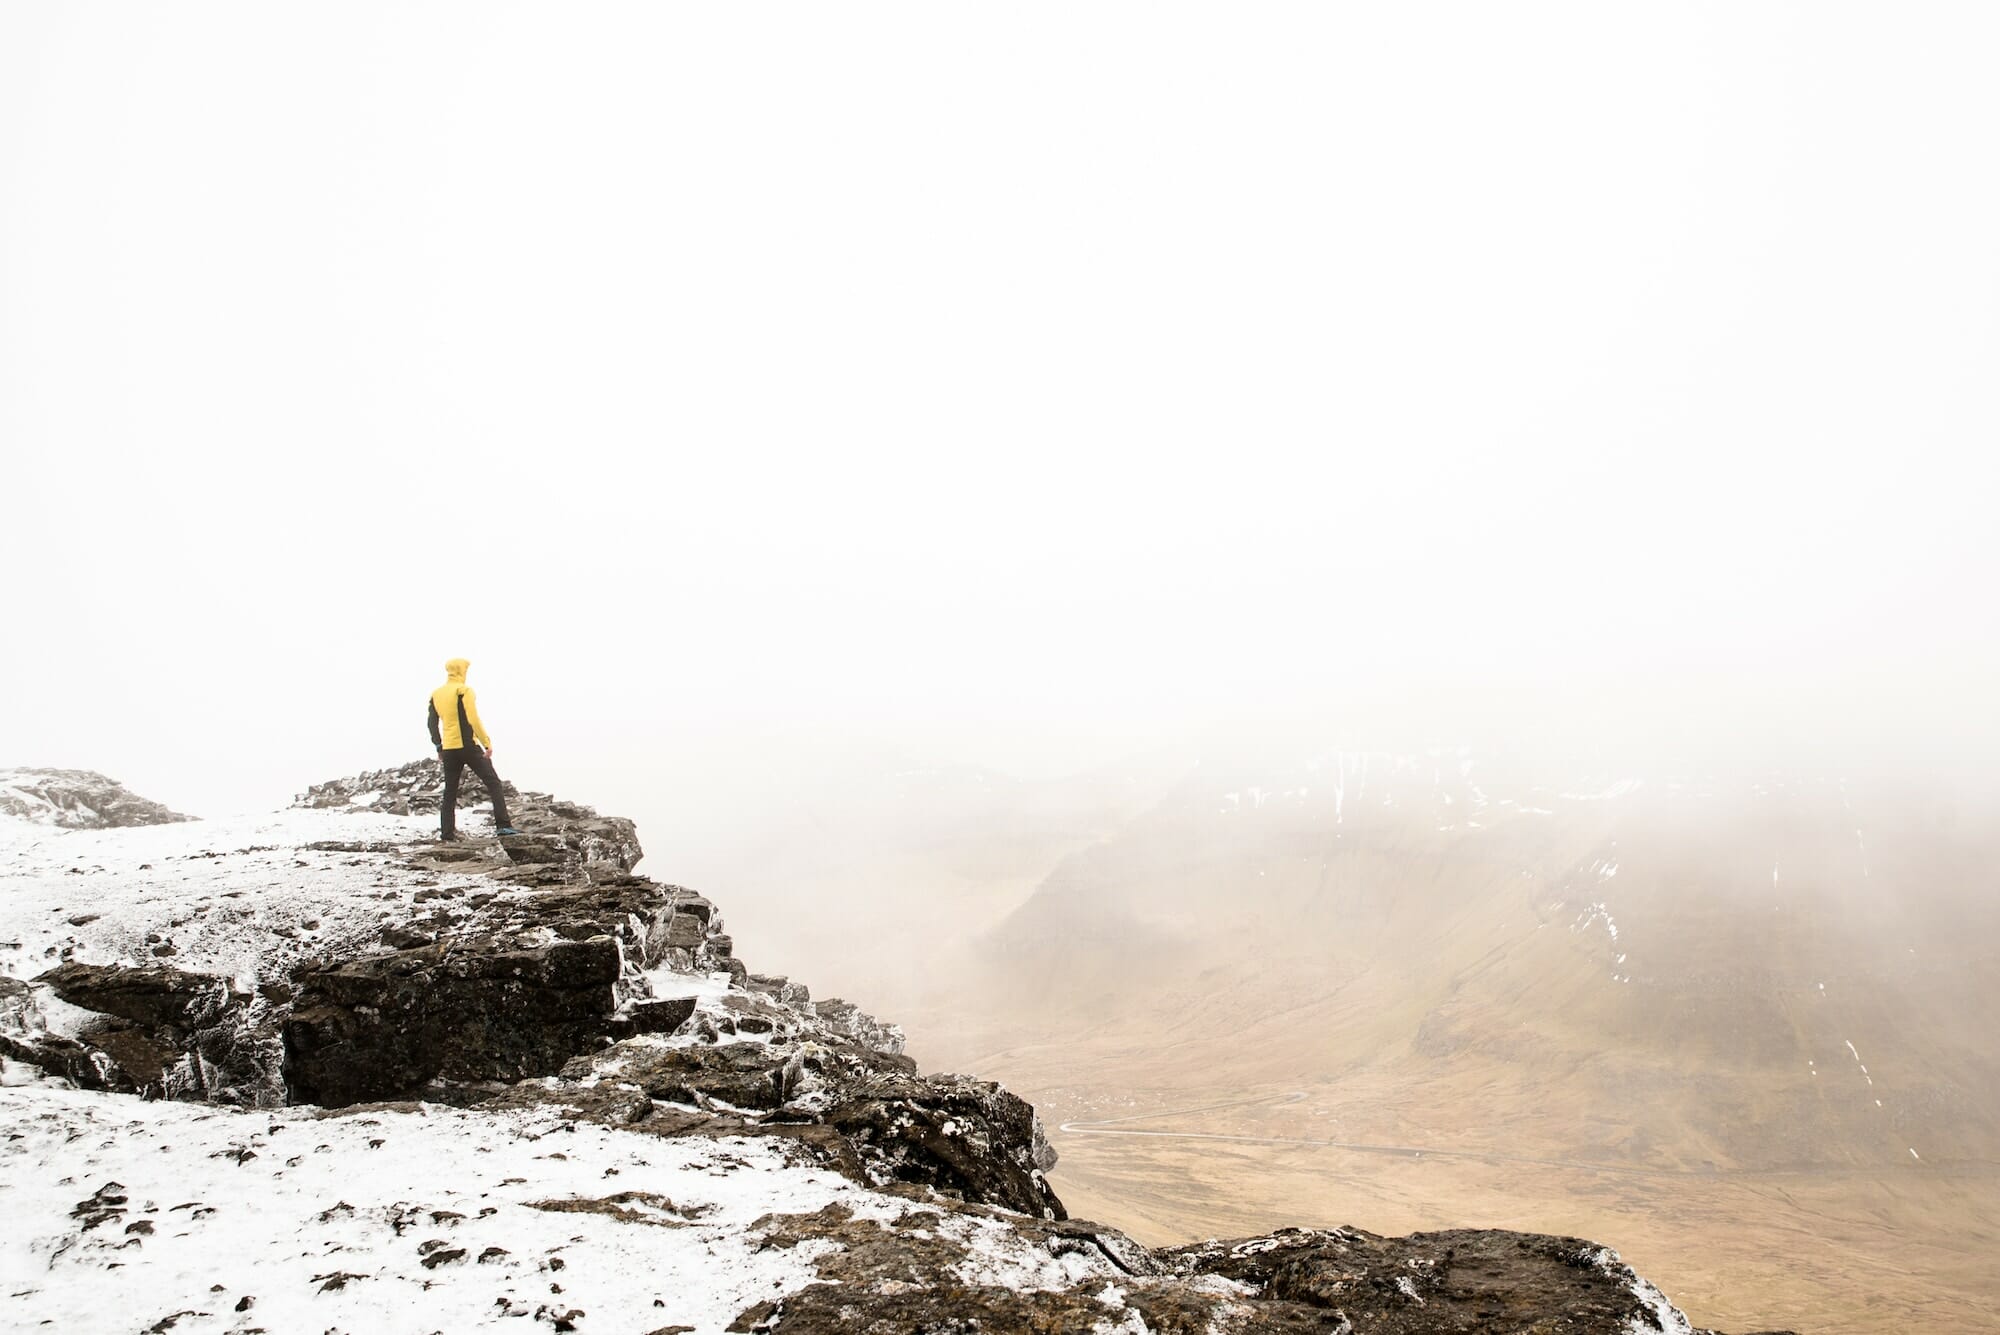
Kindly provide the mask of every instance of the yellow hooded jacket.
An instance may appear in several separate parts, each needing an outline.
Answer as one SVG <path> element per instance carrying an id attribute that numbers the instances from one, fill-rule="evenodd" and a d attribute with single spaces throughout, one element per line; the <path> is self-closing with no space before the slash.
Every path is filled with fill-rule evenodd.
<path id="1" fill-rule="evenodd" d="M 478 715 L 475 694 L 465 681 L 470 660 L 455 658 L 446 663 L 447 681 L 431 693 L 428 726 L 435 747 L 448 750 L 463 749 L 475 739 L 481 747 L 491 748 L 491 740 Z"/>

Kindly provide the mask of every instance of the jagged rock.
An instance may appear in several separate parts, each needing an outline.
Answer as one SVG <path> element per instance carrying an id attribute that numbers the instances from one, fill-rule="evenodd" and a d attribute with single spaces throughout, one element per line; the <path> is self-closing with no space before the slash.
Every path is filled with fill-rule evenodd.
<path id="1" fill-rule="evenodd" d="M 809 1027 L 808 1017 L 799 1010 L 785 1007 L 762 995 L 733 993 L 721 999 L 721 1013 L 711 1018 L 721 1032 L 763 1035 L 772 1035 L 785 1040 L 795 1039 Z"/>
<path id="2" fill-rule="evenodd" d="M 1604 1249 L 1573 1239 L 1478 1230 L 1384 1238 L 1354 1230 L 1285 1230 L 1261 1237 L 1150 1252 L 1119 1232 L 1082 1221 L 1043 1222 L 947 1203 L 913 1209 L 888 1222 L 860 1218 L 838 1202 L 808 1214 L 766 1215 L 751 1227 L 759 1248 L 813 1247 L 818 1282 L 745 1308 L 728 1329 L 788 1335 L 901 1335 L 902 1331 L 1045 1333 L 1144 1329 L 1159 1335 L 1359 1335 L 1632 1335 L 1654 1331 L 1701 1335 L 1653 1288 Z M 1081 1253 L 1123 1275 L 1113 1284 L 1099 1276 L 1070 1286 L 1029 1292 L 966 1280 L 972 1259 L 945 1215 L 985 1213 L 1055 1257 Z"/>
<path id="3" fill-rule="evenodd" d="M 858 1218 L 836 1203 L 809 1214 L 767 1215 L 752 1225 L 752 1237 L 762 1249 L 813 1246 L 818 1283 L 747 1308 L 728 1329 L 810 1335 L 899 1335 L 908 1331 L 1042 1333 L 1132 1330 L 1135 1312 L 1154 1335 L 1209 1335 L 1223 1330 L 1251 1335 L 1333 1334 L 1354 1329 L 1337 1313 L 1293 1303 L 1261 1301 L 1228 1286 L 1169 1276 L 1144 1248 L 1115 1230 L 1080 1221 L 1044 1222 L 963 1206 L 918 1207 L 889 1222 Z M 978 1264 L 944 1221 L 948 1212 L 996 1218 L 1055 1258 L 1079 1253 L 1100 1264 L 1107 1261 L 1126 1278 L 1115 1284 L 1100 1277 L 1065 1288 L 1029 1292 L 966 1279 Z"/>
<path id="4" fill-rule="evenodd" d="M 69 829 L 98 829 L 187 822 L 195 819 L 132 793 L 116 781 L 93 771 L 61 769 L 0 768 L 0 817 Z"/>
<path id="5" fill-rule="evenodd" d="M 829 998 L 813 1004 L 814 1013 L 828 1027 L 876 1051 L 899 1053 L 904 1051 L 906 1036 L 900 1026 L 882 1023 L 852 1003 L 839 998 Z"/>
<path id="6" fill-rule="evenodd" d="M 997 1084 L 950 1075 L 921 1076 L 899 1071 L 868 1076 L 833 1094 L 822 1120 L 855 1144 L 872 1177 L 925 1185 L 962 1200 L 995 1204 L 1040 1218 L 1063 1219 L 1067 1212 L 1044 1178 L 1040 1162 L 1053 1166 L 1055 1158 L 1032 1107 Z"/>
<path id="7" fill-rule="evenodd" d="M 24 1062 L 85 1089 L 136 1092 L 138 1086 L 108 1054 L 69 1037 L 49 1033 L 33 989 L 27 982 L 0 973 L 0 1055 Z"/>
<path id="8" fill-rule="evenodd" d="M 297 975 L 298 997 L 283 1029 L 285 1082 L 294 1101 L 329 1105 L 412 1097 L 433 1080 L 512 1080 L 553 1074 L 573 1055 L 603 1033 L 614 1008 L 612 985 L 619 976 L 619 949 L 609 936 L 523 948 L 489 938 L 454 943 L 451 949 L 408 950 L 350 961 Z"/>
<path id="9" fill-rule="evenodd" d="M 636 1087 L 653 1100 L 708 1110 L 737 1118 L 736 1134 L 757 1134 L 809 1125 L 831 1129 L 843 1146 L 834 1166 L 870 1184 L 906 1183 L 928 1187 L 960 1201 L 993 1204 L 1040 1218 L 1063 1219 L 1063 1206 L 1042 1175 L 1055 1161 L 1032 1108 L 996 1084 L 954 1076 L 919 1076 L 908 1057 L 871 1049 L 816 1026 L 811 1016 L 793 1011 L 782 1034 L 773 1027 L 771 1041 L 664 1045 L 644 1039 L 621 1043 L 564 1068 L 562 1078 L 535 1092 L 533 1101 L 579 1106 L 591 1081 L 603 1077 Z M 785 1014 L 773 1000 L 729 997 L 729 1007 L 766 1005 L 775 1017 Z M 775 1027 L 775 1019 L 753 1013 L 737 1013 L 735 1028 L 751 1021 Z"/>
<path id="10" fill-rule="evenodd" d="M 44 1032 L 24 1033 L 0 1033 L 0 1055 L 33 1066 L 52 1076 L 67 1080 L 79 1088 L 124 1093 L 137 1093 L 138 1087 L 110 1056 L 77 1040 Z"/>
<path id="11" fill-rule="evenodd" d="M 622 1078 L 642 1088 L 652 1099 L 710 1107 L 719 1101 L 736 1109 L 773 1110 L 785 1102 L 796 1088 L 804 1065 L 792 1060 L 792 1055 L 760 1043 L 737 1043 L 710 1047 L 696 1046 L 663 1048 L 626 1045 L 613 1057 Z"/>
<path id="12" fill-rule="evenodd" d="M 270 1075 L 271 1031 L 248 1022 L 250 996 L 235 992 L 226 978 L 160 966 L 135 967 L 68 962 L 34 980 L 64 1002 L 104 1016 L 71 1038 L 47 1033 L 38 1015 L 16 1014 L 4 1026 L 13 1032 L 0 1043 L 7 1053 L 86 1087 L 216 1102 L 266 1104 L 276 1101 L 276 1086 Z M 33 1000 L 15 995 L 11 1005 L 33 1007 Z"/>
<path id="13" fill-rule="evenodd" d="M 785 1137 L 855 1178 L 1055 1217 L 1062 1211 L 1040 1174 L 1053 1162 L 1031 1109 L 992 1084 L 953 1077 L 922 1078 L 902 1051 L 902 1032 L 835 998 L 816 1007 L 802 982 L 747 972 L 713 904 L 691 891 L 635 875 L 638 845 L 630 825 L 540 795 L 524 794 L 514 809 L 528 836 L 442 846 L 323 841 L 317 852 L 404 858 L 412 868 L 491 875 L 499 892 L 473 897 L 454 879 L 417 890 L 428 916 L 379 928 L 375 949 L 301 963 L 288 984 L 260 987 L 265 1073 L 291 1100 L 333 1106 L 423 1097 L 513 1105 L 560 1105 L 590 1119 L 662 1133 Z M 315 786 L 303 805 L 378 808 L 386 794 L 421 807 L 429 785 L 442 782 L 432 762 Z M 144 1082 L 176 1053 L 157 1033 L 110 1033 L 111 1048 L 49 1054 L 58 1066 L 91 1063 L 105 1081 Z M 699 1017 L 694 996 L 653 996 L 649 977 L 725 973 L 739 989 L 710 999 Z M 147 991 L 154 1019 L 164 1002 Z"/>
<path id="14" fill-rule="evenodd" d="M 1008 1335 L 1068 1335 L 1072 1332 L 1114 1331 L 1125 1314 L 1093 1296 L 1073 1291 L 1019 1291 L 994 1285 L 958 1285 L 937 1289 L 900 1286 L 893 1280 L 862 1290 L 843 1284 L 818 1283 L 785 1297 L 782 1301 L 765 1301 L 745 1310 L 726 1330 L 791 1335 L 908 1335 L 912 1332 L 991 1332 Z"/>
<path id="15" fill-rule="evenodd" d="M 665 1135 L 682 1134 L 707 1119 L 683 1117 L 658 1118 L 652 1099 L 643 1090 L 631 1084 L 602 1082 L 589 1086 L 557 1085 L 540 1086 L 524 1081 L 480 1105 L 496 1109 L 558 1106 L 582 1120 L 613 1126 L 628 1126 L 655 1120 L 650 1129 Z"/>
<path id="16" fill-rule="evenodd" d="M 1391 1239 L 1346 1227 L 1332 1230 L 1287 1229 L 1257 1238 L 1208 1242 L 1161 1251 L 1158 1256 L 1179 1276 L 1218 1275 L 1249 1287 L 1264 1301 L 1337 1312 L 1357 1330 L 1392 1335 L 1429 1335 L 1433 1332 L 1480 1331 L 1503 1335 L 1585 1335 L 1589 1332 L 1688 1331 L 1688 1322 L 1656 1289 L 1622 1264 L 1616 1253 L 1580 1239 L 1492 1230 L 1449 1230 Z"/>
<path id="17" fill-rule="evenodd" d="M 634 1002 L 626 1014 L 615 1018 L 610 1032 L 621 1037 L 639 1034 L 670 1033 L 680 1028 L 694 1013 L 696 1007 L 695 998 L 684 997 Z"/>
<path id="18" fill-rule="evenodd" d="M 507 857 L 514 862 L 536 864 L 558 863 L 564 860 L 564 848 L 557 840 L 545 835 L 524 834 L 505 838 L 502 842 Z"/>
<path id="19" fill-rule="evenodd" d="M 39 1015 L 33 1000 L 33 989 L 25 981 L 0 973 L 0 1034 L 29 1028 L 31 1024 L 39 1028 Z"/>
<path id="20" fill-rule="evenodd" d="M 380 810 L 400 801 L 410 813 L 435 814 L 442 805 L 443 777 L 442 762 L 433 756 L 389 769 L 371 771 L 310 786 L 307 792 L 296 797 L 293 806 L 327 809 Z M 485 806 L 489 799 L 477 777 L 469 777 L 461 786 L 456 805 L 462 809 Z M 502 786 L 511 806 L 519 794 L 512 783 L 503 780 Z"/>
<path id="21" fill-rule="evenodd" d="M 973 1259 L 969 1249 L 939 1228 L 943 1217 L 935 1210 L 913 1210 L 889 1224 L 859 1218 L 837 1202 L 807 1215 L 765 1215 L 752 1225 L 751 1233 L 761 1249 L 790 1249 L 809 1244 L 817 1253 L 813 1266 L 822 1282 L 747 1309 L 727 1329 L 734 1331 L 785 1331 L 800 1335 L 900 1335 L 913 1331 L 1070 1332 L 1112 1328 L 1119 1311 L 1103 1299 L 1076 1291 L 1021 1292 L 994 1285 L 968 1284 L 960 1277 Z"/>
<path id="22" fill-rule="evenodd" d="M 651 1006 L 644 973 L 671 963 L 687 973 L 722 966 L 707 938 L 721 929 L 712 904 L 684 888 L 659 885 L 611 860 L 586 863 L 571 845 L 561 861 L 498 869 L 501 879 L 530 888 L 509 898 L 466 896 L 448 885 L 419 890 L 438 920 L 390 926 L 379 937 L 391 950 L 304 967 L 292 979 L 297 995 L 284 1026 L 284 1081 L 293 1100 L 329 1104 L 413 1097 L 432 1081 L 479 1082 L 547 1075 L 604 1038 L 678 1029 L 692 1008 L 683 998 Z M 564 946 L 589 946 L 590 967 L 578 976 L 556 962 L 580 957 L 548 953 Z M 454 934 L 452 926 L 477 912 L 480 931 Z M 593 819 L 592 828 L 617 831 L 630 823 Z M 585 865 L 597 868 L 597 880 L 580 878 Z"/>
<path id="23" fill-rule="evenodd" d="M 705 919 L 690 912 L 676 912 L 668 920 L 663 940 L 666 946 L 691 950 L 699 947 L 704 939 L 706 924 Z"/>
<path id="24" fill-rule="evenodd" d="M 789 1005 L 802 1005 L 810 1000 L 810 993 L 806 986 L 792 981 L 781 975 L 767 975 L 751 973 L 747 975 L 746 986 L 748 990 L 769 994 Z"/>
<path id="25" fill-rule="evenodd" d="M 229 980 L 215 975 L 185 971 L 167 966 L 134 967 L 67 962 L 34 979 L 70 1004 L 144 1025 L 196 1028 L 211 1024 L 233 1006 L 242 1004 L 248 999 L 232 991 Z"/>

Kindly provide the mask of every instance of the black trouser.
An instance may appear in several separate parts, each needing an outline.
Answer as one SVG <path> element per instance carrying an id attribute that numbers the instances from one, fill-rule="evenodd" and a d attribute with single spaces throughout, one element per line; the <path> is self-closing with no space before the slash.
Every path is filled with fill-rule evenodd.
<path id="1" fill-rule="evenodd" d="M 456 749 L 444 749 L 440 753 L 443 766 L 444 784 L 440 817 L 442 838 L 454 837 L 457 795 L 463 769 L 470 767 L 483 783 L 492 801 L 496 828 L 511 828 L 511 823 L 506 810 L 501 781 L 490 759 L 481 748 L 475 746 Z"/>

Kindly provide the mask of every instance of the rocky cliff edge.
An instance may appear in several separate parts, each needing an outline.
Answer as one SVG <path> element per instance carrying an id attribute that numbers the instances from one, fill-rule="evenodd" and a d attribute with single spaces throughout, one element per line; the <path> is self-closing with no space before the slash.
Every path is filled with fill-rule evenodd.
<path id="1" fill-rule="evenodd" d="M 292 810 L 244 821 L 120 830 L 15 830 L 0 846 L 0 1117 L 10 1216 L 7 1302 L 23 1323 L 160 1309 L 131 1329 L 476 1328 L 527 1318 L 558 1330 L 888 1332 L 1689 1332 L 1696 1328 L 1610 1251 L 1582 1240 L 1476 1229 L 1385 1238 L 1356 1229 L 1313 1229 L 1157 1250 L 1066 1214 L 1045 1176 L 1055 1161 L 1032 1107 L 990 1081 L 918 1072 L 893 1025 L 742 964 L 716 905 L 694 891 L 645 878 L 633 825 L 539 793 L 510 794 L 520 838 L 471 837 L 453 845 L 431 840 L 442 776 L 431 760 L 314 786 Z"/>

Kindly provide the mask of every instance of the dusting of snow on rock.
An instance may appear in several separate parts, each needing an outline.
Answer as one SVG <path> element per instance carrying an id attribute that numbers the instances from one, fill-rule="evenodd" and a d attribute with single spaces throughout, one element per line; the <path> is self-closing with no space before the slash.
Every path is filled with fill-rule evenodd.
<path id="1" fill-rule="evenodd" d="M 1593 1259 L 1601 1270 L 1626 1282 L 1634 1296 L 1645 1308 L 1645 1317 L 1634 1316 L 1628 1320 L 1622 1335 L 1696 1335 L 1696 1331 L 1687 1317 L 1667 1299 L 1659 1289 L 1624 1265 L 1617 1252 L 1608 1248 L 1600 1248 Z"/>
<path id="2" fill-rule="evenodd" d="M 481 876 L 429 873 L 395 861 L 322 846 L 371 840 L 412 842 L 430 833 L 435 818 L 290 810 L 207 821 L 107 829 L 68 829 L 0 824 L 0 897 L 4 897 L 9 928 L 0 944 L 0 973 L 30 977 L 64 962 L 137 964 L 170 958 L 175 967 L 227 976 L 247 992 L 263 981 L 282 980 L 299 959 L 372 941 L 385 926 L 409 919 L 418 892 L 465 893 L 476 887 L 500 889 Z"/>
<path id="3" fill-rule="evenodd" d="M 60 769 L 0 768 L 0 825 L 23 824 L 69 829 L 99 829 L 186 822 L 194 819 L 130 792 L 114 780 L 93 771 Z"/>
<path id="4" fill-rule="evenodd" d="M 519 1114 L 463 1112 L 430 1104 L 321 1117 L 311 1109 L 241 1112 L 48 1087 L 0 1089 L 0 1214 L 0 1267 L 9 1277 L 10 1328 L 100 1329 L 106 1312 L 124 1313 L 135 1331 L 182 1313 L 175 1330 L 226 1329 L 243 1320 L 273 1330 L 402 1331 L 421 1310 L 421 1328 L 536 1330 L 562 1317 L 590 1329 L 642 1331 L 680 1323 L 717 1333 L 755 1301 L 812 1283 L 814 1251 L 757 1246 L 750 1225 L 769 1213 L 807 1213 L 837 1202 L 865 1218 L 892 1220 L 910 1207 L 907 1200 L 870 1191 L 832 1172 L 800 1163 L 776 1141 L 641 1137 L 539 1111 Z M 1052 1258 L 997 1222 L 954 1220 L 980 1270 L 1023 1288 L 1119 1274 L 1101 1255 Z"/>
<path id="5" fill-rule="evenodd" d="M 1068 1218 L 1046 1178 L 1056 1159 L 1032 1106 L 972 1076 L 921 1074 L 899 1028 L 791 978 L 750 972 L 706 897 L 641 875 L 633 825 L 536 793 L 509 797 L 525 835 L 494 838 L 484 812 L 462 814 L 458 844 L 436 843 L 439 774 L 427 760 L 313 786 L 293 810 L 200 822 L 84 829 L 83 807 L 45 803 L 73 819 L 0 820 L 0 1261 L 7 1328 L 221 1331 L 839 1331 L 851 1304 L 880 1305 L 882 1329 L 1055 1329 L 1137 1335 L 1160 1329 L 1259 1330 L 1277 1267 L 1341 1286 L 1356 1330 L 1387 1319 L 1471 1320 L 1439 1274 L 1436 1239 L 1303 1229 L 1176 1249 L 1147 1249 L 1111 1229 Z M 1466 1229 L 1453 1243 L 1512 1268 L 1520 1301 L 1561 1310 L 1644 1307 L 1627 1329 L 1689 1333 L 1685 1317 L 1608 1252 L 1568 1239 Z M 1309 788 L 1237 785 L 1219 804 L 1239 822 L 1271 821 Z M 1368 759 L 1340 757 L 1332 803 L 1362 821 Z M 1620 966 L 1617 925 L 1597 902 L 1574 930 L 1603 922 Z"/>

